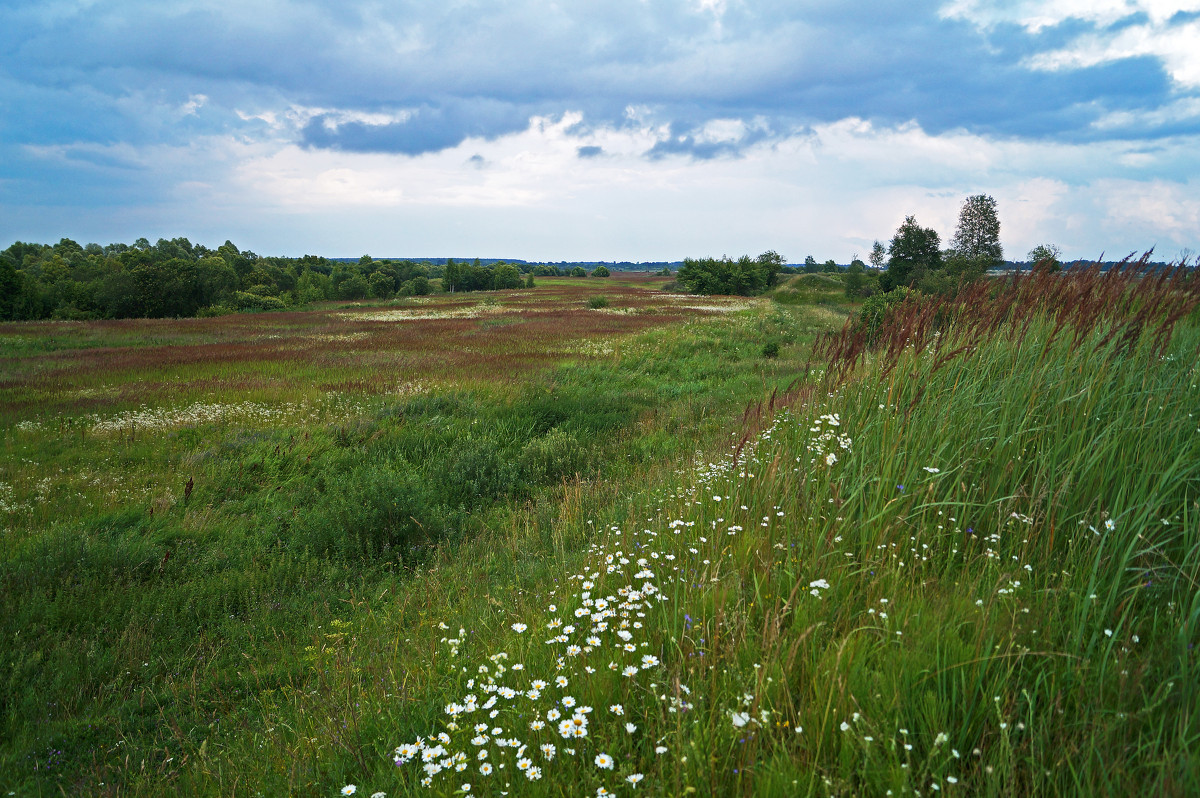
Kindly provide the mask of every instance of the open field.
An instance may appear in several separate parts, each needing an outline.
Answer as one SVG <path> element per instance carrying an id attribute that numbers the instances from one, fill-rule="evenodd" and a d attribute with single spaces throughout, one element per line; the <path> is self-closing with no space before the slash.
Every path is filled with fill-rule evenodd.
<path id="1" fill-rule="evenodd" d="M 195 779 L 200 745 L 211 751 L 288 689 L 299 689 L 317 675 L 301 654 L 360 592 L 408 595 L 416 574 L 483 540 L 508 539 L 513 527 L 552 521 L 563 501 L 607 496 L 665 458 L 690 456 L 698 442 L 729 426 L 742 407 L 769 385 L 784 385 L 798 366 L 787 358 L 789 344 L 817 332 L 804 318 L 732 298 L 698 298 L 654 292 L 666 280 L 624 276 L 606 281 L 540 279 L 533 291 L 441 296 L 385 304 L 330 305 L 305 313 L 248 314 L 211 319 L 12 324 L 0 328 L 4 456 L 0 458 L 5 654 L 3 784 L 31 791 L 158 793 L 163 783 L 221 784 Z M 765 360 L 760 349 L 767 338 L 784 344 L 783 357 Z M 238 676 L 253 661 L 253 685 Z M 587 307 L 596 294 L 606 297 L 606 307 Z"/>
<path id="2" fill-rule="evenodd" d="M 782 301 L 662 295 L 658 281 L 540 281 L 532 291 L 198 321 L 4 326 L 1 630 L 5 637 L 0 788 L 22 794 L 334 795 L 352 783 L 360 795 L 501 794 L 1194 794 L 1200 787 L 1197 650 L 1200 634 L 1200 293 L 1191 279 L 1155 281 L 1119 275 L 994 282 L 956 298 L 906 304 L 878 328 L 874 346 L 848 327 L 834 286 L 796 284 Z"/>

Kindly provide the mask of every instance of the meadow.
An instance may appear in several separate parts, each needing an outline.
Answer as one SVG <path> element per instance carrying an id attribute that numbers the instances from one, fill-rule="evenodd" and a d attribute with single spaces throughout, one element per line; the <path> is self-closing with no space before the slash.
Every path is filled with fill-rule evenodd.
<path id="1" fill-rule="evenodd" d="M 1200 286 L 1193 276 L 1109 271 L 982 282 L 952 298 L 908 300 L 869 331 L 851 325 L 835 284 L 797 278 L 765 299 L 686 296 L 655 291 L 666 279 L 539 280 L 536 289 L 191 320 L 2 325 L 0 622 L 4 635 L 0 788 L 15 794 L 400 795 L 1194 794 L 1200 790 L 1197 653 L 1200 630 Z"/>

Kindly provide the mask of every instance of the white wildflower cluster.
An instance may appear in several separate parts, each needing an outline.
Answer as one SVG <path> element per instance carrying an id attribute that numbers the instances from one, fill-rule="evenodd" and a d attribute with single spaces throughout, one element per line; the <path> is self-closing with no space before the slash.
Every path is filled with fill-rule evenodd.
<path id="1" fill-rule="evenodd" d="M 246 402 L 230 404 L 197 402 L 180 409 L 144 406 L 138 409 L 125 411 L 106 417 L 91 415 L 91 431 L 96 434 L 139 433 L 216 423 L 263 424 L 271 422 L 304 420 L 310 417 L 320 408 L 307 402 L 270 405 L 253 402 Z M 362 409 L 353 403 L 343 402 L 338 415 L 357 415 Z"/>
<path id="2" fill-rule="evenodd" d="M 13 486 L 6 483 L 0 482 L 0 513 L 8 513 L 31 510 L 30 504 L 15 502 Z"/>
<path id="3" fill-rule="evenodd" d="M 810 463 L 815 463 L 819 460 L 823 461 L 826 466 L 832 466 L 839 460 L 838 453 L 848 453 L 852 451 L 852 439 L 840 430 L 841 425 L 840 416 L 836 413 L 829 413 L 818 416 L 813 422 L 809 430 L 810 436 L 807 443 L 807 448 L 813 455 Z"/>
<path id="4" fill-rule="evenodd" d="M 557 759 L 583 757 L 583 747 L 594 749 L 638 733 L 638 725 L 627 718 L 623 703 L 612 704 L 604 714 L 578 699 L 582 695 L 629 693 L 643 678 L 670 714 L 693 709 L 688 688 L 682 684 L 660 694 L 653 690 L 663 667 L 658 654 L 650 650 L 643 623 L 647 610 L 665 601 L 651 563 L 659 553 L 636 557 L 620 549 L 608 551 L 594 545 L 589 567 L 567 579 L 577 587 L 567 599 L 548 605 L 543 617 L 508 624 L 515 636 L 540 635 L 523 644 L 550 646 L 554 672 L 531 675 L 522 664 L 510 664 L 507 650 L 491 654 L 465 683 L 466 693 L 446 705 L 444 730 L 394 748 L 394 761 L 399 767 L 416 762 L 424 772 L 420 782 L 428 788 L 469 771 L 485 779 L 515 769 L 530 781 L 540 780 Z M 604 751 L 588 756 L 599 771 L 613 770 L 614 758 Z M 467 634 L 461 627 L 457 636 L 441 639 L 456 656 Z M 638 772 L 623 777 L 628 784 L 637 785 L 644 777 Z M 667 750 L 659 744 L 657 754 Z"/>

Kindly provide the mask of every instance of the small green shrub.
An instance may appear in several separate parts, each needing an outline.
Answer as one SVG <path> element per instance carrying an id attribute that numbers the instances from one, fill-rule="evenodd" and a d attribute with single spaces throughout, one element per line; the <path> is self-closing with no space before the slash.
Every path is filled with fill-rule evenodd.
<path id="1" fill-rule="evenodd" d="M 779 342 L 772 340 L 764 343 L 761 350 L 762 356 L 765 358 L 774 358 L 778 357 L 779 351 Z"/>
<path id="2" fill-rule="evenodd" d="M 865 301 L 859 313 L 857 324 L 866 330 L 868 343 L 874 343 L 877 338 L 879 329 L 890 312 L 916 291 L 905 287 L 900 287 L 890 292 L 875 294 Z"/>
<path id="3" fill-rule="evenodd" d="M 591 297 L 587 301 L 588 307 L 592 309 L 599 309 L 608 307 L 610 303 L 608 297 L 600 295 Z"/>

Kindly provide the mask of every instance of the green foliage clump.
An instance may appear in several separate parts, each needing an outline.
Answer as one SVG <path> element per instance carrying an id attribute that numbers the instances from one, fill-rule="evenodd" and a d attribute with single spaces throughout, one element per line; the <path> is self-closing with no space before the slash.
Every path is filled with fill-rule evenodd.
<path id="1" fill-rule="evenodd" d="M 894 310 L 898 306 L 911 296 L 918 293 L 904 286 L 889 292 L 875 294 L 866 300 L 861 308 L 857 317 L 856 324 L 859 328 L 865 330 L 868 344 L 874 343 L 877 339 L 879 330 Z"/>
<path id="2" fill-rule="evenodd" d="M 685 259 L 676 276 L 676 281 L 692 293 L 712 295 L 718 294 L 750 296 L 762 293 L 773 285 L 783 263 L 782 258 L 772 251 L 753 258 L 744 255 L 735 261 L 727 256 L 722 258 Z"/>
<path id="3" fill-rule="evenodd" d="M 602 265 L 598 266 L 592 271 L 590 276 L 595 277 L 601 277 L 601 278 L 610 276 L 610 272 L 608 268 Z"/>
<path id="4" fill-rule="evenodd" d="M 604 295 L 596 295 L 589 298 L 587 302 L 588 307 L 592 309 L 599 309 L 608 307 L 610 305 L 610 301 L 608 297 Z"/>

